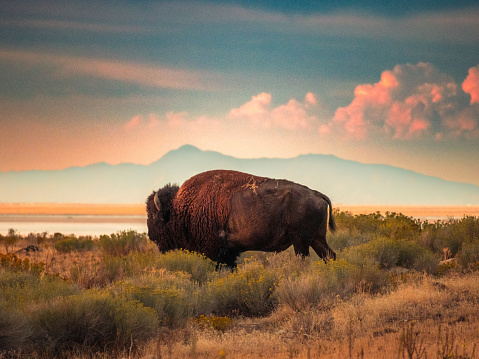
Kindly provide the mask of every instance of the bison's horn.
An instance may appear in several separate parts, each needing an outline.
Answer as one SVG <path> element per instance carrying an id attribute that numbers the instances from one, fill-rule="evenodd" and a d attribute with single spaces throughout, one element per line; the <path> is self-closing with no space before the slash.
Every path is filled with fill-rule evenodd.
<path id="1" fill-rule="evenodd" d="M 161 204 L 159 199 L 158 196 L 159 191 L 158 190 L 155 194 L 154 198 L 154 202 L 156 207 L 160 212 L 161 209 Z"/>

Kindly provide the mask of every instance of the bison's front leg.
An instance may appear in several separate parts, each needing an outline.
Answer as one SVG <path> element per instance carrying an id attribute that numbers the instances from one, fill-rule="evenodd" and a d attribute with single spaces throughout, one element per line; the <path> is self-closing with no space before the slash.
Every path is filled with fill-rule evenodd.
<path id="1" fill-rule="evenodd" d="M 240 252 L 231 248 L 225 247 L 223 247 L 218 250 L 218 252 L 216 256 L 216 261 L 220 264 L 224 264 L 230 268 L 233 269 L 237 267 L 236 262 L 238 256 L 239 256 Z"/>
<path id="2" fill-rule="evenodd" d="M 296 256 L 300 256 L 299 255 L 303 258 L 309 256 L 309 244 L 305 243 L 303 242 L 305 241 L 295 241 L 294 243 L 293 241 L 293 246 Z"/>

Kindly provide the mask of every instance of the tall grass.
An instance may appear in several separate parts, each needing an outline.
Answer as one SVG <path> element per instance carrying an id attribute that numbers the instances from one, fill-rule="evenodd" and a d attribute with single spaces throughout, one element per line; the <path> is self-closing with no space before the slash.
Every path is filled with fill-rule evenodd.
<path id="1" fill-rule="evenodd" d="M 147 251 L 151 245 L 145 233 L 139 233 L 135 231 L 131 230 L 129 231 L 122 231 L 108 235 L 101 235 L 99 239 L 99 246 L 103 253 L 110 255 L 117 256 L 126 255 L 132 251 L 143 252 Z"/>

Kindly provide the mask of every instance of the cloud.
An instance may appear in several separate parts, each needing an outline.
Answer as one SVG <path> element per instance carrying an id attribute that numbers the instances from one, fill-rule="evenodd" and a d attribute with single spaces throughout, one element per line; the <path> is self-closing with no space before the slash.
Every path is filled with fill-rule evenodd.
<path id="1" fill-rule="evenodd" d="M 437 139 L 462 136 L 466 138 L 474 138 L 478 136 L 479 120 L 476 107 L 465 103 L 466 94 L 458 90 L 458 86 L 451 76 L 441 73 L 437 68 L 430 64 L 421 62 L 415 65 L 409 64 L 395 66 L 393 70 L 387 70 L 382 73 L 380 81 L 374 84 L 363 84 L 356 87 L 353 100 L 348 106 L 337 109 L 333 118 L 328 125 L 320 127 L 319 132 L 324 135 L 331 133 L 341 134 L 353 139 L 365 139 L 370 136 L 385 135 L 400 140 L 406 140 L 424 138 L 428 137 Z M 467 79 L 463 82 L 463 89 L 471 95 L 471 105 L 478 100 L 478 83 L 477 68 L 471 68 Z"/>
<path id="2" fill-rule="evenodd" d="M 268 93 L 261 93 L 255 96 L 252 96 L 251 100 L 241 106 L 230 111 L 228 118 L 232 120 L 240 120 L 247 121 L 255 127 L 264 128 L 270 128 L 277 127 L 289 130 L 302 129 L 310 128 L 313 122 L 318 120 L 318 116 L 314 112 L 318 111 L 318 103 L 316 97 L 313 93 L 308 93 L 302 102 L 295 99 L 291 99 L 286 103 L 277 107 L 272 107 L 272 95 Z"/>
<path id="3" fill-rule="evenodd" d="M 103 79 L 112 80 L 149 87 L 175 89 L 198 90 L 209 90 L 218 88 L 219 76 L 211 72 L 180 69 L 172 68 L 155 64 L 149 64 L 136 62 L 68 56 L 62 55 L 0 49 L 0 58 L 15 64 L 22 63 L 28 66 L 44 66 L 53 67 L 56 76 L 61 77 L 90 76 Z"/>
<path id="4" fill-rule="evenodd" d="M 469 93 L 471 97 L 470 104 L 479 103 L 479 65 L 476 66 L 469 69 L 468 75 L 462 85 L 463 92 Z"/>

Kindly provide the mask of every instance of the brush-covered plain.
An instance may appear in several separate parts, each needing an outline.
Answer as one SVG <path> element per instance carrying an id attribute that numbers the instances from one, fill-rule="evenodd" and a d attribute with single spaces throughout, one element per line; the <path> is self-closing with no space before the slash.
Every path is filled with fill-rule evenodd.
<path id="1" fill-rule="evenodd" d="M 281 253 L 248 252 L 243 254 L 235 271 L 220 266 L 199 254 L 180 250 L 160 254 L 146 234 L 125 231 L 93 238 L 44 233 L 21 236 L 13 229 L 0 238 L 0 358 L 237 358 L 478 358 L 479 314 L 479 217 L 468 217 L 432 222 L 422 221 L 396 213 L 357 215 L 336 210 L 335 214 L 339 231 L 328 235 L 328 243 L 337 253 L 338 260 L 326 264 L 314 256 L 304 259 L 296 257 L 291 249 Z"/>

